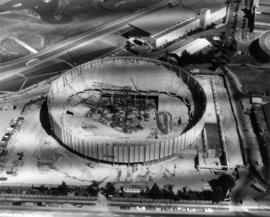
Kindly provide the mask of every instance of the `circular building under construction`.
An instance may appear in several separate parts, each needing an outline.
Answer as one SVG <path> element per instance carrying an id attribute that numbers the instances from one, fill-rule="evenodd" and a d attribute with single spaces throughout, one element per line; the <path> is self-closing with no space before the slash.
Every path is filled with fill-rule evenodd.
<path id="1" fill-rule="evenodd" d="M 54 134 L 61 143 L 70 150 L 83 157 L 102 162 L 126 164 L 154 162 L 170 158 L 191 144 L 201 134 L 204 124 L 202 118 L 206 105 L 206 96 L 201 86 L 192 75 L 179 68 L 163 62 L 151 59 L 128 57 L 120 57 L 92 61 L 74 68 L 64 74 L 52 83 L 47 102 L 50 122 Z"/>

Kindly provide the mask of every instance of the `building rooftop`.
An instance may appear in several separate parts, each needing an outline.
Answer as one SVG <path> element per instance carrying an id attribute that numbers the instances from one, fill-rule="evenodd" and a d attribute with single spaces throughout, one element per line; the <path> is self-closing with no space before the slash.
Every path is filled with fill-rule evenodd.
<path id="1" fill-rule="evenodd" d="M 258 0 L 259 5 L 263 5 L 262 6 L 266 5 L 270 6 L 270 4 L 269 0 Z"/>
<path id="2" fill-rule="evenodd" d="M 195 12 L 196 13 L 200 13 L 200 11 L 202 8 L 206 8 L 211 10 L 213 12 L 217 11 L 226 6 L 224 2 L 225 1 L 215 1 L 211 0 L 205 1 L 197 1 L 191 0 L 189 1 L 183 1 L 183 5 L 184 7 L 189 9 Z"/>
<path id="3" fill-rule="evenodd" d="M 266 24 L 270 25 L 269 24 L 270 14 L 256 14 L 255 17 L 255 22 L 260 22 Z"/>
<path id="4" fill-rule="evenodd" d="M 196 13 L 188 9 L 178 6 L 177 7 L 171 8 L 167 7 L 163 9 L 153 12 L 146 16 L 144 16 L 130 23 L 130 25 L 143 31 L 149 34 L 149 35 L 153 35 L 165 30 L 179 23 L 181 23 L 195 16 L 197 14 Z"/>
<path id="5" fill-rule="evenodd" d="M 192 55 L 193 54 L 209 46 L 211 46 L 211 44 L 207 39 L 203 38 L 198 38 L 193 41 L 174 51 L 171 53 L 177 55 L 179 57 L 181 57 L 183 52 L 186 51 L 190 54 Z"/>
<path id="6" fill-rule="evenodd" d="M 261 13 L 265 14 L 263 13 L 269 14 L 270 12 L 270 5 L 261 5 L 257 8 L 257 12 Z"/>
<path id="7" fill-rule="evenodd" d="M 270 16 L 270 1 L 268 0 L 256 0 L 254 4 L 256 5 L 255 20 L 255 26 L 258 27 L 265 27 L 269 28 L 270 26 L 269 22 Z"/>

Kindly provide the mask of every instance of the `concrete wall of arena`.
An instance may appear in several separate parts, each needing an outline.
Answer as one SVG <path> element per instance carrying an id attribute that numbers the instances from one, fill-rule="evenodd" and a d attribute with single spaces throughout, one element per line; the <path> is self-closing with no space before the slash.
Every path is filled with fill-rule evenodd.
<path id="1" fill-rule="evenodd" d="M 257 40 L 258 40 L 258 49 L 255 50 L 259 53 L 257 55 L 259 56 L 261 60 L 265 62 L 269 62 L 270 60 L 270 48 L 266 45 L 269 44 L 270 38 L 270 31 L 268 31 L 266 32 L 261 35 L 260 36 Z"/>
<path id="2" fill-rule="evenodd" d="M 251 43 L 249 49 L 250 52 L 252 56 L 253 56 L 258 60 L 265 63 L 270 62 L 270 51 L 266 45 L 265 44 L 264 39 L 265 35 L 264 34 L 262 35 Z"/>
<path id="3" fill-rule="evenodd" d="M 59 118 L 55 118 L 53 114 L 50 110 L 53 103 L 55 91 L 58 91 L 53 86 L 48 95 L 48 106 L 50 123 L 53 129 L 55 136 L 70 150 L 84 157 L 103 162 L 116 163 L 130 163 L 128 164 L 137 163 L 146 163 L 159 161 L 173 157 L 175 154 L 180 152 L 193 142 L 196 138 L 200 136 L 204 127 L 204 122 L 202 118 L 206 107 L 206 97 L 202 87 L 192 75 L 177 67 L 159 61 L 142 58 L 135 58 L 141 60 L 164 65 L 168 67 L 173 71 L 187 83 L 194 93 L 201 97 L 202 105 L 199 118 L 196 124 L 182 134 L 175 137 L 162 140 L 158 140 L 156 142 L 141 144 L 132 144 L 120 142 L 95 142 L 90 140 L 89 137 L 75 134 L 65 127 Z M 120 58 L 113 58 L 102 60 L 92 61 L 96 63 L 100 61 L 113 61 L 113 59 L 124 59 L 124 61 L 134 61 L 133 57 L 124 57 Z M 74 73 L 76 70 L 81 72 L 81 65 L 72 70 Z"/>

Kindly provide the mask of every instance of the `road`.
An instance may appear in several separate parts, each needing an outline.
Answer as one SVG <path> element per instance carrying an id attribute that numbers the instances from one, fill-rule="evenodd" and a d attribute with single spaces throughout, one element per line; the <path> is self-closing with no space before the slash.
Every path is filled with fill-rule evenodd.
<path id="1" fill-rule="evenodd" d="M 111 21 L 111 22 L 89 29 L 87 32 L 65 41 L 52 47 L 46 48 L 38 53 L 21 58 L 12 63 L 8 63 L 5 65 L 0 65 L 0 90 L 2 93 L 6 91 L 15 92 L 25 88 L 31 85 L 47 79 L 51 77 L 59 75 L 63 71 L 71 68 L 71 64 L 67 62 L 73 58 L 77 64 L 82 64 L 82 63 L 93 59 L 103 55 L 113 49 L 111 48 L 102 49 L 93 48 L 89 44 L 96 44 L 97 39 L 108 35 L 120 29 L 132 20 L 151 12 L 159 9 L 165 6 L 167 7 L 167 1 L 165 0 L 157 3 L 149 7 L 124 16 Z M 29 68 L 24 67 L 26 61 L 34 58 L 38 58 L 40 62 Z M 165 51 L 150 55 L 157 58 L 164 54 Z M 176 44 L 167 49 L 174 49 L 174 47 L 179 46 L 177 42 Z M 206 35 L 204 32 L 197 35 Z M 70 53 L 72 53 L 72 58 L 70 54 Z"/>
<path id="2" fill-rule="evenodd" d="M 114 48 L 104 46 L 96 40 L 109 35 L 122 28 L 133 20 L 139 17 L 163 7 L 167 6 L 167 1 L 163 0 L 146 8 L 124 15 L 115 19 L 110 22 L 94 27 L 79 35 L 64 41 L 54 46 L 43 49 L 37 54 L 29 55 L 8 63 L 0 65 L 0 92 L 15 92 L 52 77 L 57 76 L 63 71 L 71 68 L 71 65 L 66 60 L 74 59 L 78 65 L 102 55 L 110 51 Z M 41 61 L 30 67 L 25 67 L 25 62 L 33 58 L 37 58 Z"/>
<path id="3" fill-rule="evenodd" d="M 263 212 L 253 212 L 253 213 L 242 211 L 217 211 L 212 213 L 204 212 L 200 213 L 188 212 L 176 212 L 172 213 L 159 211 L 150 212 L 152 211 L 112 211 L 114 212 L 108 211 L 91 211 L 82 209 L 70 210 L 65 209 L 49 208 L 45 211 L 41 209 L 24 208 L 18 207 L 12 207 L 12 211 L 4 208 L 0 208 L 1 210 L 0 217 L 18 216 L 31 217 L 39 216 L 50 217 L 55 217 L 53 216 L 62 217 L 69 217 L 67 216 L 76 217 L 80 216 L 91 217 L 99 217 L 97 216 L 104 217 L 157 217 L 184 216 L 182 217 L 191 216 L 195 217 L 206 216 L 216 217 L 235 216 L 250 216 L 248 217 L 257 216 L 268 216 L 269 213 Z"/>
<path id="4" fill-rule="evenodd" d="M 167 1 L 163 0 L 144 9 L 138 10 L 132 13 L 128 13 L 128 12 L 124 15 L 115 19 L 110 22 L 99 25 L 92 28 L 81 34 L 69 39 L 62 42 L 51 47 L 46 48 L 42 50 L 37 54 L 26 56 L 19 59 L 11 63 L 3 64 L 1 65 L 0 72 L 4 72 L 9 70 L 13 70 L 25 64 L 25 62 L 29 60 L 34 58 L 38 58 L 43 61 L 49 58 L 53 58 L 63 54 L 66 51 L 79 45 L 83 46 L 82 45 L 107 34 L 107 35 L 119 29 L 133 20 L 140 17 L 145 15 L 151 12 L 159 9 L 167 5 Z"/>

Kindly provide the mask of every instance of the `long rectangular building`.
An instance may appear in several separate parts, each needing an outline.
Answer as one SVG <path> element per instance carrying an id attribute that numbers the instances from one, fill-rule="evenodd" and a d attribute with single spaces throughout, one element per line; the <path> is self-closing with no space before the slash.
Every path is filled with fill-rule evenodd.
<path id="1" fill-rule="evenodd" d="M 157 11 L 153 12 L 148 15 L 142 17 L 130 23 L 130 25 L 145 32 L 147 34 L 152 36 L 164 31 L 165 30 L 175 26 L 176 25 L 180 24 L 185 21 L 195 17 L 196 13 L 190 10 L 178 6 L 171 8 L 167 7 Z"/>
<path id="2" fill-rule="evenodd" d="M 197 25 L 193 25 L 192 23 L 196 20 L 196 13 L 188 9 L 179 6 L 171 8 L 167 7 L 149 14 L 149 15 L 140 18 L 130 23 L 130 27 L 131 26 L 144 34 L 148 36 L 147 39 L 155 48 L 161 47 L 169 42 L 174 40 L 180 37 L 185 34 L 186 34 L 186 30 L 185 26 L 191 24 L 189 28 L 194 30 L 200 24 L 197 20 Z"/>
<path id="3" fill-rule="evenodd" d="M 140 32 L 144 39 L 150 43 L 154 48 L 160 48 L 168 43 L 180 38 L 188 33 L 193 31 L 201 27 L 204 28 L 223 19 L 226 15 L 226 7 L 216 10 L 212 14 L 210 9 L 207 9 L 207 13 L 202 13 L 202 11 L 198 14 L 193 11 L 182 7 L 178 6 L 171 8 L 167 7 L 149 14 L 149 15 L 140 18 L 130 23 L 130 27 L 131 26 L 139 32 Z"/>

